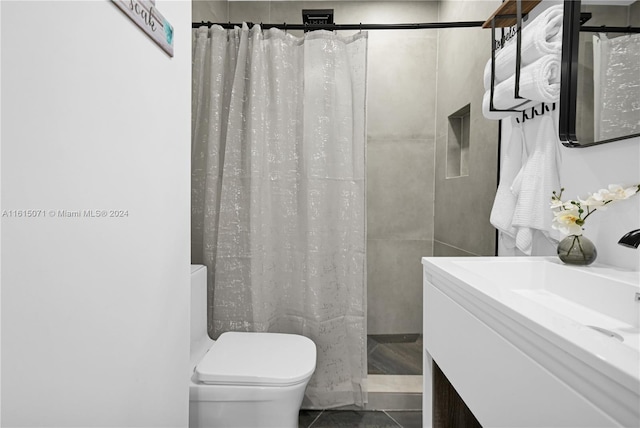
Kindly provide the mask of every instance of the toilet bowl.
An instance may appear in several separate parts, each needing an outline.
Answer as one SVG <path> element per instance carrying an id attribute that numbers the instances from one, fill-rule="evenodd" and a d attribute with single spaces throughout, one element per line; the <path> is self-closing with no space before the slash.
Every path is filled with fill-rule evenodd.
<path id="1" fill-rule="evenodd" d="M 211 427 L 240 428 L 267 427 L 282 428 L 298 426 L 298 415 L 306 387 L 315 369 L 316 363 L 316 346 L 310 339 L 300 335 L 271 333 L 226 332 L 214 341 L 207 335 L 206 302 L 206 267 L 193 264 L 191 272 L 191 356 L 189 418 L 189 427 Z"/>

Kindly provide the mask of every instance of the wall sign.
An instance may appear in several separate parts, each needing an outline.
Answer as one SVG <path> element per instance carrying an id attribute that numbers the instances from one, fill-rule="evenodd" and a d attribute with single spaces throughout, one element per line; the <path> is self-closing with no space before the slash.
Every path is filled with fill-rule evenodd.
<path id="1" fill-rule="evenodd" d="M 168 54 L 173 58 L 173 28 L 169 23 L 157 10 L 155 6 L 155 0 L 111 0 L 142 29 Z"/>

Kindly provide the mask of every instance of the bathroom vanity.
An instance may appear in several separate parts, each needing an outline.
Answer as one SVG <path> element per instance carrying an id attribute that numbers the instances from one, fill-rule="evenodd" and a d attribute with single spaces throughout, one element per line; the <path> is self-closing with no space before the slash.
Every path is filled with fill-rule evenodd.
<path id="1" fill-rule="evenodd" d="M 423 426 L 439 426 L 441 421 L 432 419 L 432 403 L 441 407 L 443 403 L 439 392 L 431 393 L 434 374 L 437 381 L 440 369 L 483 427 L 575 427 L 640 426 L 640 273 L 603 266 L 575 267 L 564 265 L 554 257 L 508 257 L 444 258 L 423 258 L 424 286 L 424 378 Z"/>

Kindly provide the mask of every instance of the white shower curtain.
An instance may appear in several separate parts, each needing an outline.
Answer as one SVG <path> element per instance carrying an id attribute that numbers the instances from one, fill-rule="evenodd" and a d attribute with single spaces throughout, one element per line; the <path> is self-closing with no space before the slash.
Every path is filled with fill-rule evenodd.
<path id="1" fill-rule="evenodd" d="M 315 409 L 366 402 L 366 373 L 365 156 L 366 32 L 345 38 L 326 31 L 309 32 L 301 39 L 276 29 L 265 31 L 245 26 L 228 31 L 216 26 L 194 30 L 192 129 L 192 261 L 209 267 L 209 332 L 215 338 L 224 331 L 261 331 L 295 333 L 307 336 L 317 344 L 318 356 L 316 371 L 307 388 L 306 405 Z"/>
<path id="2" fill-rule="evenodd" d="M 608 38 L 606 33 L 601 33 L 593 36 L 594 107 L 594 140 L 599 141 L 621 137 L 640 133 L 640 75 L 638 69 L 640 62 L 640 34 L 627 34 L 612 38 Z"/>

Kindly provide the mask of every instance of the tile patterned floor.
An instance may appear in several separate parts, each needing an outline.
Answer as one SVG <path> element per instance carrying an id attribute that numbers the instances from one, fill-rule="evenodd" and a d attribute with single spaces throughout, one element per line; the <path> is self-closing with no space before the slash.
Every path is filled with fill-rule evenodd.
<path id="1" fill-rule="evenodd" d="M 301 410 L 299 418 L 299 428 L 410 428 L 422 428 L 422 412 L 418 411 L 368 411 L 334 410 L 317 411 L 311 410 Z"/>
<path id="2" fill-rule="evenodd" d="M 422 354 L 423 340 L 421 335 L 414 334 L 412 335 L 369 335 L 367 340 L 368 364 L 368 374 L 417 375 L 422 375 Z"/>
<path id="3" fill-rule="evenodd" d="M 368 349 L 368 374 L 405 375 L 422 375 L 422 335 L 415 334 L 413 335 L 369 335 L 367 343 Z M 422 411 L 388 411 L 336 410 L 303 410 L 299 413 L 299 428 L 422 428 Z"/>

